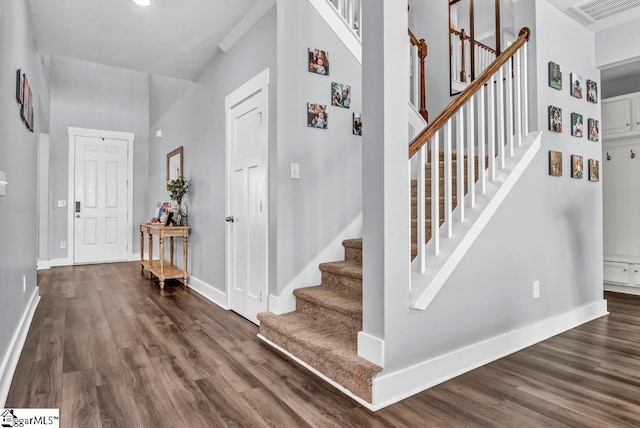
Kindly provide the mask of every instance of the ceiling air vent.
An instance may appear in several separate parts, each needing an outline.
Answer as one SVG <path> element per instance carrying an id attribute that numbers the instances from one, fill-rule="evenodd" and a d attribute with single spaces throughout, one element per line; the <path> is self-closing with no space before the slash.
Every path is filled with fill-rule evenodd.
<path id="1" fill-rule="evenodd" d="M 573 9 L 591 22 L 598 22 L 608 18 L 625 12 L 635 8 L 640 7 L 640 0 L 592 0 L 573 6 Z"/>

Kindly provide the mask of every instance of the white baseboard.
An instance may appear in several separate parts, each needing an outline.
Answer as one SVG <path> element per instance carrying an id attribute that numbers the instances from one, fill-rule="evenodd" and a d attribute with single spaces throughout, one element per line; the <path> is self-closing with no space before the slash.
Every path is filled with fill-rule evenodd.
<path id="1" fill-rule="evenodd" d="M 71 266 L 73 265 L 73 261 L 69 258 L 60 258 L 56 259 L 49 259 L 50 267 Z"/>
<path id="2" fill-rule="evenodd" d="M 486 340 L 391 373 L 381 373 L 373 379 L 373 406 L 376 410 L 387 406 L 479 367 L 506 356 L 590 321 L 608 314 L 607 309 L 607 301 L 604 299 L 574 310 Z"/>
<path id="3" fill-rule="evenodd" d="M 47 270 L 51 268 L 50 261 L 48 260 L 38 260 L 37 263 L 37 270 Z"/>
<path id="4" fill-rule="evenodd" d="M 261 340 L 293 360 L 297 363 L 316 375 L 317 376 L 330 384 L 337 389 L 357 402 L 364 407 L 373 411 L 378 410 L 376 407 L 354 394 L 349 390 L 331 379 L 286 350 L 272 342 L 260 334 L 256 336 Z"/>
<path id="5" fill-rule="evenodd" d="M 5 407 L 6 401 L 18 361 L 24 345 L 31 322 L 40 299 L 38 286 L 33 292 L 6 351 L 0 366 L 0 408 Z"/>
<path id="6" fill-rule="evenodd" d="M 192 289 L 200 294 L 207 299 L 224 309 L 228 311 L 227 297 L 227 293 L 219 290 L 216 288 L 192 276 L 189 276 L 188 286 Z"/>
<path id="7" fill-rule="evenodd" d="M 620 285 L 605 283 L 604 284 L 604 291 L 608 291 L 636 295 L 640 295 L 640 287 Z"/>
<path id="8" fill-rule="evenodd" d="M 346 239 L 358 238 L 362 236 L 362 214 L 360 214 L 341 232 L 312 260 L 307 265 L 281 292 L 279 296 L 269 295 L 268 310 L 275 314 L 282 314 L 294 311 L 296 308 L 296 300 L 293 291 L 298 288 L 311 286 L 320 284 L 321 278 L 321 273 L 319 269 L 319 264 L 332 261 L 341 260 L 344 258 L 344 248 L 341 243 Z"/>
<path id="9" fill-rule="evenodd" d="M 359 356 L 369 361 L 382 367 L 384 367 L 384 340 L 361 331 L 357 335 L 357 346 L 358 356 Z"/>

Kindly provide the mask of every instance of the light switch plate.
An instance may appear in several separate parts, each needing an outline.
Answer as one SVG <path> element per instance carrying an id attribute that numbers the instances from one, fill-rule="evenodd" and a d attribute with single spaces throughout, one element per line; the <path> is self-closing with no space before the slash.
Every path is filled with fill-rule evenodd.
<path id="1" fill-rule="evenodd" d="M 58 200 L 57 203 L 57 207 L 61 208 L 65 208 L 67 206 L 66 204 L 66 200 Z"/>
<path id="2" fill-rule="evenodd" d="M 293 179 L 300 179 L 300 164 L 296 163 L 291 163 L 291 167 L 290 178 Z"/>
<path id="3" fill-rule="evenodd" d="M 0 172 L 0 196 L 5 196 L 6 194 L 6 187 L 8 183 L 7 184 L 6 173 L 1 171 Z"/>

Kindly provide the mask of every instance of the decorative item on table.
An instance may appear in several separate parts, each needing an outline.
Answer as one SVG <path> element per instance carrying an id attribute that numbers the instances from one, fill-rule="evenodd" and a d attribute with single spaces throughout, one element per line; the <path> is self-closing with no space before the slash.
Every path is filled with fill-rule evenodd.
<path id="1" fill-rule="evenodd" d="M 178 225 L 183 225 L 182 217 L 187 214 L 183 212 L 182 207 L 182 202 L 185 196 L 189 190 L 191 185 L 190 180 L 185 180 L 183 175 L 179 170 L 176 178 L 167 180 L 167 186 L 170 193 L 171 200 L 176 202 L 176 218 L 175 219 Z M 171 206 L 168 211 L 171 212 Z"/>

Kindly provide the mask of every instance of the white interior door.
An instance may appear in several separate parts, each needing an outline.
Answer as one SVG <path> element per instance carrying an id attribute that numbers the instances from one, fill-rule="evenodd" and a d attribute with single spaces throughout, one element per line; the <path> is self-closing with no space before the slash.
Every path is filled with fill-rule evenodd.
<path id="1" fill-rule="evenodd" d="M 77 135 L 75 139 L 74 201 L 69 201 L 73 204 L 74 226 L 74 263 L 93 263 L 128 260 L 127 238 L 128 208 L 128 141 L 124 140 Z"/>
<path id="2" fill-rule="evenodd" d="M 266 87 L 256 90 L 245 85 L 227 97 L 227 157 L 228 161 L 227 178 L 228 227 L 227 232 L 227 277 L 230 308 L 244 317 L 257 324 L 257 313 L 267 310 L 268 277 L 267 272 L 268 212 L 267 205 L 267 160 L 268 146 L 267 101 Z M 233 99 L 240 99 L 237 103 L 233 104 Z"/>

